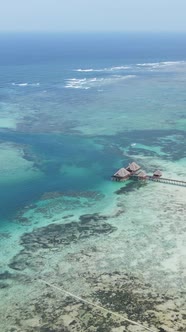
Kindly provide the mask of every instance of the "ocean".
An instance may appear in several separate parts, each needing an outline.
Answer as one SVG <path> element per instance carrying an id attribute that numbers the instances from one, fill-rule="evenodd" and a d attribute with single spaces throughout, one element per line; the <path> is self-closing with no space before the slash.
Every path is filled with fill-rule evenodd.
<path id="1" fill-rule="evenodd" d="M 185 96 L 186 76 L 186 34 L 118 33 L 55 33 L 42 34 L 20 33 L 0 33 L 0 40 L 0 253 L 0 325 L 3 332 L 24 332 L 99 331 L 118 332 L 145 331 L 147 327 L 152 331 L 182 331 L 186 329 L 185 285 L 186 279 L 185 188 L 168 184 L 139 181 L 113 182 L 110 177 L 119 169 L 134 161 L 149 174 L 160 168 L 164 177 L 186 181 L 186 100 Z M 64 290 L 121 315 L 123 320 L 106 314 L 69 296 L 65 296 Z"/>

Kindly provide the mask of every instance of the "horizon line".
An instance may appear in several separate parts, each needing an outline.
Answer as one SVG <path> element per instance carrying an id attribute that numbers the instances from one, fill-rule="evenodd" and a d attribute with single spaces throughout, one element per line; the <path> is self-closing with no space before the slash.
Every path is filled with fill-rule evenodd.
<path id="1" fill-rule="evenodd" d="M 0 34 L 7 33 L 15 34 L 17 33 L 21 33 L 46 34 L 50 33 L 51 34 L 98 34 L 125 34 L 129 33 L 134 34 L 173 34 L 171 33 L 178 34 L 186 34 L 186 30 L 153 30 L 149 31 L 145 30 L 92 30 L 86 31 L 78 30 L 0 30 Z"/>

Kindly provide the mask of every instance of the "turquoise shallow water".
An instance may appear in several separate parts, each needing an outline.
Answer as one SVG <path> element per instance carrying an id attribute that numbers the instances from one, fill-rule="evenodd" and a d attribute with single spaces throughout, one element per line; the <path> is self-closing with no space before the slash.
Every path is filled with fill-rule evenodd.
<path id="1" fill-rule="evenodd" d="M 104 305 L 158 331 L 185 331 L 185 278 L 186 274 L 185 257 L 185 188 L 176 187 L 153 183 L 143 184 L 128 182 L 124 184 L 112 182 L 111 175 L 119 168 L 134 160 L 149 173 L 160 168 L 165 177 L 186 180 L 185 128 L 185 95 L 186 51 L 184 47 L 184 36 L 131 36 L 103 37 L 72 36 L 27 36 L 28 40 L 23 36 L 16 36 L 17 48 L 12 48 L 12 36 L 2 39 L 2 43 L 9 46 L 0 55 L 1 74 L 0 83 L 0 283 L 0 309 L 3 319 L 1 323 L 3 331 L 29 332 L 34 331 L 60 331 L 61 326 L 68 331 L 123 331 L 144 331 L 127 325 L 120 327 L 121 323 L 100 321 L 97 327 L 93 325 L 94 315 L 89 318 L 87 308 L 76 307 L 75 303 L 57 295 L 53 290 L 48 290 L 44 284 L 38 289 L 38 283 L 40 278 Z"/>

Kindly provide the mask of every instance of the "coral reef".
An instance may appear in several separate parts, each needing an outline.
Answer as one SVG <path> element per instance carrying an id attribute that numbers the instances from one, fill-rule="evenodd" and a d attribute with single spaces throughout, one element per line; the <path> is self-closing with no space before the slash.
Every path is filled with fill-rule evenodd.
<path id="1" fill-rule="evenodd" d="M 24 248 L 15 256 L 9 264 L 9 267 L 16 270 L 23 270 L 31 264 L 31 258 L 39 249 L 63 248 L 63 247 L 87 238 L 94 236 L 99 236 L 102 234 L 109 234 L 117 229 L 104 221 L 109 218 L 106 216 L 100 215 L 96 213 L 94 214 L 89 214 L 80 216 L 80 221 L 76 222 L 72 222 L 64 224 L 51 224 L 45 227 L 35 229 L 30 233 L 26 233 L 21 236 L 20 243 Z"/>
<path id="2" fill-rule="evenodd" d="M 184 303 L 185 299 L 181 300 L 174 294 L 168 293 L 164 294 L 156 293 L 154 289 L 149 284 L 145 284 L 140 280 L 134 276 L 126 273 L 120 273 L 116 271 L 115 273 L 106 273 L 99 275 L 92 275 L 88 274 L 84 276 L 90 287 L 90 295 L 83 298 L 96 305 L 106 308 L 110 311 L 121 314 L 121 317 L 117 317 L 108 312 L 82 302 L 69 296 L 64 296 L 63 291 L 59 292 L 55 288 L 41 284 L 42 292 L 38 293 L 38 296 L 33 297 L 23 305 L 18 304 L 9 312 L 6 315 L 14 329 L 10 326 L 5 332 L 36 332 L 128 332 L 145 332 L 143 326 L 149 328 L 155 332 L 181 332 L 185 331 L 186 325 L 186 309 L 184 309 Z M 128 319 L 138 323 L 141 327 L 130 323 Z"/>

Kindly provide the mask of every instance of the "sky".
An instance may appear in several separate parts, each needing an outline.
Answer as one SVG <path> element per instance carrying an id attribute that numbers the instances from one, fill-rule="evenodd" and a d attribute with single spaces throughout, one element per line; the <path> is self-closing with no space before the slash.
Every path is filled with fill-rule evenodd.
<path id="1" fill-rule="evenodd" d="M 163 31 L 186 31 L 186 0 L 0 0 L 0 31 L 61 31 L 81 31 L 86 32 L 93 31 L 141 31 L 156 32 Z"/>

